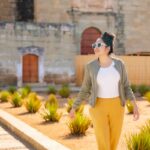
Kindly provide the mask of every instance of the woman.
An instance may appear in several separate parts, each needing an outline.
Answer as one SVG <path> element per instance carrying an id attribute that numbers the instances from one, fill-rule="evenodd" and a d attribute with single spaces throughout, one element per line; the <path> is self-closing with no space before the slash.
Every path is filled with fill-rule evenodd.
<path id="1" fill-rule="evenodd" d="M 121 59 L 111 56 L 111 53 L 113 53 L 114 41 L 115 35 L 106 32 L 93 44 L 92 44 L 95 54 L 98 58 L 91 61 L 85 65 L 84 76 L 83 82 L 79 93 L 74 103 L 69 115 L 71 118 L 75 118 L 75 111 L 77 107 L 81 104 L 82 100 L 86 100 L 90 96 L 89 102 L 90 106 L 89 110 L 92 121 L 98 147 L 99 150 L 116 150 L 119 139 L 121 132 L 124 117 L 125 105 L 126 100 L 128 99 L 132 102 L 133 106 L 133 119 L 138 121 L 139 117 L 139 113 L 135 97 L 130 86 L 124 62 Z"/>

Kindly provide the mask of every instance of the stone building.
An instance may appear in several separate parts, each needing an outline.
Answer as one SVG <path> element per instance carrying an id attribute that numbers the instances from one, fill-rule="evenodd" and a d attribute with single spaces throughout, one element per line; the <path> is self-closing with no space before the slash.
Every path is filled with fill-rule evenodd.
<path id="1" fill-rule="evenodd" d="M 95 40 L 98 37 L 105 31 L 116 33 L 116 41 L 114 54 L 121 55 L 138 52 L 150 52 L 149 46 L 150 32 L 149 26 L 150 22 L 149 18 L 150 14 L 149 9 L 150 1 L 148 0 L 140 1 L 142 0 L 62 0 L 1 0 L 0 7 L 0 79 L 1 85 L 12 84 L 22 85 L 24 83 L 49 83 L 53 82 L 57 83 L 70 82 L 75 82 L 75 59 L 76 55 L 81 55 L 94 54 L 91 45 Z"/>

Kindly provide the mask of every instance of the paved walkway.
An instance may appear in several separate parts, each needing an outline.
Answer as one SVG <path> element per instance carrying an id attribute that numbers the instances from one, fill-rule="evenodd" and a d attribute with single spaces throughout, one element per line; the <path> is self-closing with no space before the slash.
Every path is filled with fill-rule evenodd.
<path id="1" fill-rule="evenodd" d="M 32 148 L 24 144 L 14 135 L 8 131 L 0 124 L 0 150 L 33 150 Z"/>

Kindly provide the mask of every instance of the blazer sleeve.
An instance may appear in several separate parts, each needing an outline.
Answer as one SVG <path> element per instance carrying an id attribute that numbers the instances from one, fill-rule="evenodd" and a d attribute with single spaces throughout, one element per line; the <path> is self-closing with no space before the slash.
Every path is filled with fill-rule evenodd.
<path id="1" fill-rule="evenodd" d="M 135 96 L 131 88 L 131 84 L 128 78 L 128 75 L 127 70 L 125 66 L 125 65 L 124 61 L 122 64 L 123 68 L 123 82 L 125 94 L 126 99 L 130 100 L 133 101 L 131 100 L 136 100 Z"/>
<path id="2" fill-rule="evenodd" d="M 91 78 L 89 72 L 88 64 L 87 63 L 84 67 L 84 75 L 83 80 L 80 91 L 79 92 L 76 99 L 75 100 L 73 104 L 72 108 L 76 109 L 81 103 L 82 101 L 87 99 L 90 94 L 91 86 Z"/>

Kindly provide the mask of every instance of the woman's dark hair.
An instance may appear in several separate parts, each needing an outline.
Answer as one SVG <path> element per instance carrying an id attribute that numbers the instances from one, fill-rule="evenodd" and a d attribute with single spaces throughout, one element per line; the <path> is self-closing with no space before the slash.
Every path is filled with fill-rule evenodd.
<path id="1" fill-rule="evenodd" d="M 110 50 L 108 54 L 109 56 L 112 52 L 113 54 L 114 44 L 115 35 L 107 32 L 104 32 L 104 33 L 101 38 L 106 45 L 109 46 L 110 46 Z"/>

